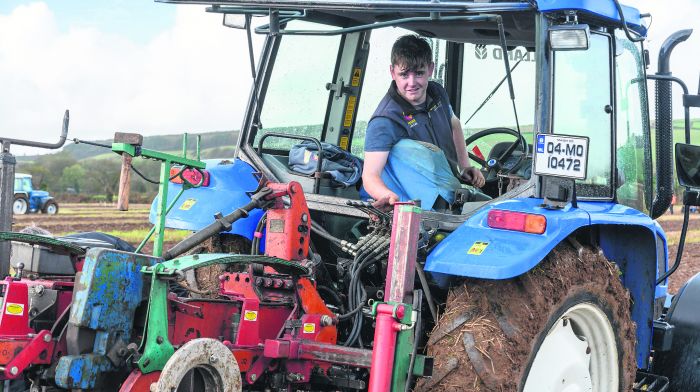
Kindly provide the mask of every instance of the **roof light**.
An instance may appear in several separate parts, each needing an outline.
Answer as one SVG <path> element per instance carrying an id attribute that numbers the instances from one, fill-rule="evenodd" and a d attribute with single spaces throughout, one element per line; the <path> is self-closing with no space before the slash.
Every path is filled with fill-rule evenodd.
<path id="1" fill-rule="evenodd" d="M 590 30 L 588 24 L 569 24 L 563 25 L 551 26 L 548 31 L 549 37 L 549 43 L 552 50 L 556 51 L 579 50 L 586 50 L 589 48 L 590 34 Z"/>
<path id="2" fill-rule="evenodd" d="M 172 183 L 183 184 L 183 179 L 193 186 L 200 186 L 205 187 L 209 186 L 210 178 L 209 172 L 205 170 L 197 170 L 189 168 L 183 170 L 181 166 L 174 166 L 170 168 L 170 172 L 169 176 Z M 181 175 L 177 175 L 181 172 L 182 171 Z"/>
<path id="3" fill-rule="evenodd" d="M 492 209 L 489 212 L 487 218 L 487 223 L 489 227 L 493 228 L 517 231 L 538 234 L 544 234 L 546 227 L 546 220 L 545 216 L 537 214 L 532 214 L 510 211 Z"/>

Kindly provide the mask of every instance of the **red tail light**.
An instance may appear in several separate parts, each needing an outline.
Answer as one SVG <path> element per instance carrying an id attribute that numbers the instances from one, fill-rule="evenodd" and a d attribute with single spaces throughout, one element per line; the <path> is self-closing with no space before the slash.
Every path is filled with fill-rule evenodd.
<path id="1" fill-rule="evenodd" d="M 193 185 L 199 185 L 201 180 L 201 186 L 206 188 L 209 184 L 210 180 L 210 176 L 207 170 L 203 170 L 199 171 L 194 169 L 185 169 L 179 176 L 178 174 L 182 169 L 182 167 L 176 166 L 170 168 L 170 177 L 172 183 L 183 184 L 183 178 L 189 183 Z"/>
<path id="2" fill-rule="evenodd" d="M 489 227 L 538 234 L 544 233 L 546 228 L 546 220 L 545 216 L 537 214 L 532 214 L 494 209 L 489 211 L 487 219 L 487 223 Z"/>

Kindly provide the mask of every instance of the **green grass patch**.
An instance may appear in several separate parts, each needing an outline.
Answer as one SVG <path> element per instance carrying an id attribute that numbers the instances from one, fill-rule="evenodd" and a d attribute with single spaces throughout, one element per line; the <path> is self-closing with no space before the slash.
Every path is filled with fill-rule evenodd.
<path id="1" fill-rule="evenodd" d="M 150 227 L 123 231 L 116 230 L 114 231 L 101 231 L 104 233 L 115 236 L 133 244 L 139 244 L 146 236 L 150 230 Z M 166 229 L 164 236 L 164 242 L 179 242 L 191 234 L 191 231 L 182 230 Z M 59 233 L 54 233 L 55 236 L 60 236 L 70 234 L 69 232 Z M 153 242 L 153 236 L 150 242 Z"/>

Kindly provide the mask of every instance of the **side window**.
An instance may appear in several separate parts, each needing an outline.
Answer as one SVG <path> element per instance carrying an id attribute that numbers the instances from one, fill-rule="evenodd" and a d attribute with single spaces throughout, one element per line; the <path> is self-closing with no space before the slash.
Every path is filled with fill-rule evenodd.
<path id="1" fill-rule="evenodd" d="M 651 173 L 646 173 L 645 168 L 651 168 L 651 144 L 648 132 L 649 128 L 649 118 L 646 110 L 648 103 L 647 87 L 644 71 L 644 64 L 640 45 L 632 42 L 627 39 L 624 33 L 617 31 L 616 36 L 616 84 L 617 116 L 616 147 L 618 178 L 616 194 L 619 202 L 648 214 L 651 200 L 652 188 Z"/>
<path id="2" fill-rule="evenodd" d="M 282 37 L 268 85 L 260 118 L 263 128 L 256 136 L 255 147 L 262 134 L 269 132 L 275 132 L 316 137 L 320 139 L 328 102 L 329 93 L 325 85 L 332 81 L 341 38 L 339 35 L 329 36 L 286 35 Z M 299 142 L 286 139 L 270 138 L 265 141 L 265 148 L 287 149 Z M 287 29 L 300 29 L 309 30 L 322 28 L 317 24 L 300 21 L 292 21 L 287 25 Z"/>
<path id="3" fill-rule="evenodd" d="M 554 97 L 552 130 L 557 134 L 589 137 L 589 153 L 586 179 L 577 181 L 577 194 L 582 197 L 601 198 L 612 198 L 612 161 L 613 151 L 610 109 L 613 103 L 611 98 L 610 43 L 609 37 L 598 34 L 591 34 L 590 48 L 586 51 L 570 51 L 554 52 Z"/>
<path id="4" fill-rule="evenodd" d="M 360 100 L 352 140 L 351 153 L 360 157 L 364 157 L 364 150 L 365 132 L 369 121 L 377 106 L 386 93 L 391 83 L 391 77 L 389 69 L 391 61 L 391 49 L 395 41 L 401 36 L 414 33 L 408 30 L 400 28 L 384 28 L 372 30 L 370 38 L 370 48 Z M 432 48 L 435 65 L 435 69 L 432 80 L 444 85 L 446 41 L 429 38 L 428 41 Z"/>

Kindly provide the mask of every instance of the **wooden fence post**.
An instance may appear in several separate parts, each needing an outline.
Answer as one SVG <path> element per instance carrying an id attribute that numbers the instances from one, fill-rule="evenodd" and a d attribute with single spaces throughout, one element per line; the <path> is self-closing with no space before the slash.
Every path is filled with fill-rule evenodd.
<path id="1" fill-rule="evenodd" d="M 131 171 L 131 167 L 132 157 L 127 154 L 122 154 L 122 161 L 118 196 L 117 209 L 121 211 L 128 211 L 129 205 L 130 185 Z"/>

